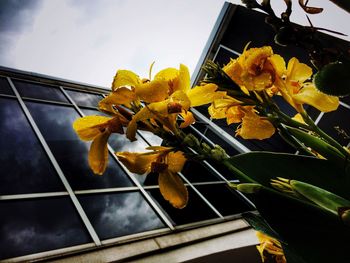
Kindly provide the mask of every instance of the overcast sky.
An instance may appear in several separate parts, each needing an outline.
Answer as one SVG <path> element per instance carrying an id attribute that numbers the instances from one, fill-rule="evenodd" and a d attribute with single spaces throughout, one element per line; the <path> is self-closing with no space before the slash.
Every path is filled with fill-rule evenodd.
<path id="1" fill-rule="evenodd" d="M 54 76 L 102 86 L 109 87 L 115 73 L 117 69 L 131 69 L 143 77 L 147 77 L 149 65 L 155 60 L 154 73 L 165 67 L 178 67 L 179 63 L 185 63 L 193 71 L 225 0 L 100 0 L 96 1 L 88 0 L 0 0 L 0 65 Z M 349 15 L 326 0 L 310 1 L 312 5 L 325 7 L 325 11 L 320 15 L 313 15 L 311 18 L 315 26 L 324 27 L 350 34 L 350 22 Z M 295 22 L 305 24 L 306 20 L 305 15 L 297 5 L 297 1 L 293 1 L 295 8 L 292 18 Z M 284 0 L 271 0 L 277 9 L 281 10 L 284 5 Z M 229 1 L 237 4 L 241 1 Z"/>

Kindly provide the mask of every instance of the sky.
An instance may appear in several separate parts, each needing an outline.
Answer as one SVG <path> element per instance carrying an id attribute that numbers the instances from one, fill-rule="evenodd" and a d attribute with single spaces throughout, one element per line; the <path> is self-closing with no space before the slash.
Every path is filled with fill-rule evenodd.
<path id="1" fill-rule="evenodd" d="M 166 67 L 178 67 L 180 63 L 185 64 L 193 72 L 225 0 L 100 0 L 96 1 L 88 0 L 0 0 L 0 65 L 105 87 L 109 88 L 117 69 L 130 69 L 142 77 L 148 77 L 149 65 L 154 62 L 153 74 Z M 338 8 L 329 1 L 309 1 L 313 5 L 326 8 L 322 14 L 310 16 L 314 26 L 323 27 L 339 31 L 350 35 L 350 15 Z M 305 15 L 294 0 L 294 9 L 291 20 L 300 24 L 308 24 Z M 284 0 L 271 0 L 278 13 L 282 12 L 284 5 Z M 229 1 L 239 5 L 241 1 Z M 349 37 L 344 38 L 349 41 Z"/>

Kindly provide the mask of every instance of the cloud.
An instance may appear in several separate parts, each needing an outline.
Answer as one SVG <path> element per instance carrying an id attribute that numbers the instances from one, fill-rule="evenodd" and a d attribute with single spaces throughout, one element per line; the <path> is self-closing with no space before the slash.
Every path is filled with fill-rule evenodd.
<path id="1" fill-rule="evenodd" d="M 37 0 L 28 0 L 24 1 L 16 0 L 1 0 L 0 3 L 0 64 L 5 64 L 10 58 L 5 55 L 8 50 L 15 41 L 15 37 L 19 34 L 30 28 L 32 24 L 31 22 L 36 13 L 35 11 L 38 9 L 40 2 Z"/>

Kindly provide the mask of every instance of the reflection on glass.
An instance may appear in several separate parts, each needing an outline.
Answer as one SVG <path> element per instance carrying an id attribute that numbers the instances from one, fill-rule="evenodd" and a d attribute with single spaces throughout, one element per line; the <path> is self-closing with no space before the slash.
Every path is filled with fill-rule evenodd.
<path id="1" fill-rule="evenodd" d="M 0 182 L 0 195 L 18 194 L 44 192 L 59 191 L 64 191 L 64 188 L 55 172 L 28 122 L 17 101 L 13 99 L 0 98 L 0 165 L 1 169 Z"/>
<path id="2" fill-rule="evenodd" d="M 108 142 L 111 146 L 115 152 L 121 152 L 125 151 L 132 152 L 143 152 L 148 151 L 145 149 L 149 146 L 140 136 L 136 135 L 137 140 L 133 142 L 131 142 L 127 139 L 125 135 L 117 134 L 112 134 L 110 137 Z M 96 110 L 85 109 L 82 109 L 83 114 L 88 116 L 90 115 L 96 115 L 109 116 L 105 114 Z M 134 174 L 134 175 L 141 184 L 145 183 L 146 176 L 142 175 Z"/>
<path id="3" fill-rule="evenodd" d="M 191 223 L 195 222 L 214 218 L 218 217 L 210 208 L 192 189 L 188 187 L 189 196 L 189 200 L 187 206 L 182 209 L 177 209 L 172 206 L 166 201 L 165 201 L 160 192 L 159 189 L 154 189 L 148 191 L 155 200 L 163 209 L 165 213 L 167 213 L 172 220 L 175 225 L 179 225 Z"/>
<path id="4" fill-rule="evenodd" d="M 0 209 L 2 212 L 0 218 L 0 259 L 15 257 L 30 254 L 77 245 L 91 242 L 90 238 L 75 210 L 71 202 L 68 198 L 58 198 L 27 200 L 5 201 L 0 201 Z"/>
<path id="5" fill-rule="evenodd" d="M 94 175 L 88 165 L 88 152 L 91 142 L 84 142 L 80 140 L 72 128 L 72 124 L 79 116 L 73 107 L 61 106 L 30 102 L 25 102 L 55 157 L 74 190 L 82 189 L 105 188 L 131 186 L 132 184 L 127 176 L 111 156 L 109 158 L 109 164 L 103 176 Z"/>
<path id="6" fill-rule="evenodd" d="M 243 199 L 240 195 L 233 190 L 229 188 L 229 186 L 225 184 L 215 184 L 211 185 L 201 185 L 195 186 L 205 197 L 221 214 L 225 216 L 232 215 L 254 210 L 254 208 L 245 201 Z"/>
<path id="7" fill-rule="evenodd" d="M 0 94 L 14 95 L 14 94 L 6 78 L 0 77 Z"/>
<path id="8" fill-rule="evenodd" d="M 97 107 L 99 102 L 103 97 L 100 95 L 90 93 L 75 91 L 67 89 L 66 90 L 66 91 L 76 104 L 80 106 Z"/>
<path id="9" fill-rule="evenodd" d="M 182 174 L 191 182 L 204 182 L 217 181 L 221 181 L 223 180 L 219 178 L 212 174 L 203 164 L 193 161 L 187 161 L 182 171 Z"/>
<path id="10" fill-rule="evenodd" d="M 13 82 L 16 88 L 22 97 L 27 97 L 41 99 L 47 100 L 64 102 L 68 102 L 67 98 L 64 95 L 58 87 L 48 86 L 41 84 L 28 82 L 13 80 Z"/>
<path id="11" fill-rule="evenodd" d="M 149 144 L 153 146 L 157 146 L 161 145 L 163 140 L 158 136 L 154 134 L 153 133 L 148 131 L 143 131 L 141 130 L 139 131 L 142 136 Z"/>
<path id="12" fill-rule="evenodd" d="M 139 192 L 131 192 L 133 193 L 101 194 L 85 196 L 79 196 L 78 198 L 92 223 L 100 239 L 107 239 L 136 233 L 160 228 L 164 228 L 164 225 L 149 205 L 143 198 Z"/>

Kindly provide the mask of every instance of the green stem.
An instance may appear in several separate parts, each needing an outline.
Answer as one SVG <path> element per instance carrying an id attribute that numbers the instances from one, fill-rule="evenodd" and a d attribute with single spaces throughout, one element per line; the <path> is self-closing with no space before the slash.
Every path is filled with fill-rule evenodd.
<path id="1" fill-rule="evenodd" d="M 259 183 L 251 178 L 247 175 L 241 171 L 236 167 L 230 163 L 230 159 L 228 158 L 224 160 L 223 159 L 222 164 L 226 167 L 234 174 L 237 176 L 240 181 L 245 182 L 251 183 L 255 183 L 259 184 Z"/>

